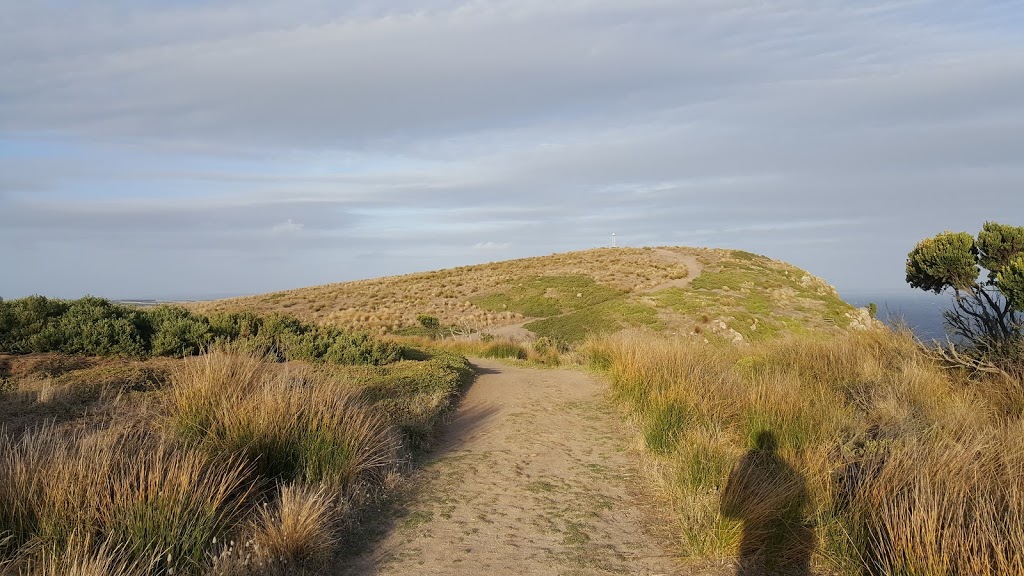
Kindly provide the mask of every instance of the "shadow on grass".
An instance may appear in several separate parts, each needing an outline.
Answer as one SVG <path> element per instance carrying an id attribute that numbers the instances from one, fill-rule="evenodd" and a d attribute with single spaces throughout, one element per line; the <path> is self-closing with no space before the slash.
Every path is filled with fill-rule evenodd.
<path id="1" fill-rule="evenodd" d="M 805 479 L 777 453 L 777 440 L 771 431 L 759 433 L 754 447 L 743 456 L 731 474 L 721 498 L 721 511 L 724 516 L 741 520 L 744 524 L 737 560 L 737 576 L 809 576 L 811 558 L 815 545 L 814 531 L 803 518 L 809 502 Z"/>

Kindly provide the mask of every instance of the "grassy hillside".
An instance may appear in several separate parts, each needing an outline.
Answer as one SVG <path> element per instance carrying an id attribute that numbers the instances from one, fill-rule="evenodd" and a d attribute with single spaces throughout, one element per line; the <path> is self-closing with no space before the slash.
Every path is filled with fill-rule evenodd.
<path id="1" fill-rule="evenodd" d="M 841 300 L 827 283 L 794 266 L 742 251 L 667 247 L 598 249 L 399 276 L 311 287 L 248 297 L 194 304 L 203 312 L 237 311 L 286 312 L 309 321 L 339 325 L 383 334 L 416 332 L 420 315 L 435 316 L 448 332 L 481 333 L 546 336 L 560 341 L 577 342 L 591 334 L 610 333 L 637 326 L 677 334 L 696 334 L 710 340 L 749 341 L 790 333 L 841 328 L 865 321 L 859 313 Z"/>

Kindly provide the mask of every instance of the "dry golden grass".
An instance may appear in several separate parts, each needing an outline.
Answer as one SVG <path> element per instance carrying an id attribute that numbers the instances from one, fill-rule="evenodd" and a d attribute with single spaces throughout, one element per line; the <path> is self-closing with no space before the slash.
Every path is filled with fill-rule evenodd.
<path id="1" fill-rule="evenodd" d="M 649 335 L 625 334 L 588 343 L 585 352 L 592 363 L 608 372 L 617 398 L 630 410 L 652 454 L 651 463 L 663 479 L 680 521 L 679 544 L 687 554 L 698 558 L 753 557 L 752 548 L 783 563 L 787 553 L 812 547 L 818 566 L 845 573 L 900 574 L 1024 574 L 1024 426 L 1020 418 L 1021 406 L 1010 401 L 1022 382 L 974 381 L 936 365 L 906 334 L 872 330 L 828 339 L 800 337 L 743 346 L 710 346 L 688 339 L 651 339 Z M 756 531 L 791 534 L 790 541 L 774 542 Z M 756 447 L 766 433 L 778 446 L 767 452 Z"/>
<path id="2" fill-rule="evenodd" d="M 63 549 L 55 549 L 43 547 L 33 555 L 8 566 L 8 573 L 29 576 L 133 576 L 150 572 L 158 563 L 158 559 L 154 557 L 147 562 L 131 558 L 124 548 L 107 542 L 95 546 L 88 537 L 73 539 L 70 545 Z"/>
<path id="3" fill-rule="evenodd" d="M 876 455 L 863 463 L 872 476 L 851 496 L 850 517 L 855 536 L 868 561 L 876 566 L 876 573 L 921 575 L 974 574 L 978 576 L 1024 574 L 1024 431 L 1018 422 L 1006 428 L 969 427 L 958 431 L 931 431 L 922 437 L 904 440 L 884 455 Z"/>
<path id="4" fill-rule="evenodd" d="M 235 457 L 212 459 L 197 451 L 184 450 L 141 430 L 121 428 L 92 433 L 73 433 L 46 426 L 16 441 L 4 434 L 0 443 L 0 516 L 11 537 L 14 559 L 28 555 L 27 564 L 85 570 L 111 562 L 118 567 L 124 562 L 150 564 L 156 558 L 155 570 L 174 566 L 192 572 L 204 562 L 208 542 L 229 528 L 238 518 L 253 487 L 250 466 Z M 100 537 L 92 556 L 82 552 L 89 549 L 97 532 Z M 96 561 L 75 565 L 78 556 Z"/>
<path id="5" fill-rule="evenodd" d="M 335 324 L 381 333 L 417 325 L 417 315 L 428 314 L 437 317 L 445 324 L 479 329 L 520 323 L 528 318 L 518 313 L 487 310 L 472 303 L 473 299 L 529 276 L 586 275 L 601 284 L 622 290 L 639 292 L 687 276 L 686 266 L 656 250 L 641 248 L 599 249 L 455 268 L 445 270 L 318 286 L 256 296 L 231 299 L 197 304 L 196 308 L 205 312 L 243 310 L 266 312 L 286 312 L 306 320 Z M 666 248 L 665 250 L 709 260 L 715 259 L 718 251 L 686 248 Z"/>
<path id="6" fill-rule="evenodd" d="M 323 568 L 333 552 L 336 541 L 336 510 L 329 490 L 322 487 L 314 488 L 293 484 L 281 486 L 279 496 L 275 504 L 261 509 L 257 521 L 253 539 L 256 547 L 269 563 L 275 562 L 293 566 L 304 565 L 309 568 Z"/>
<path id="7" fill-rule="evenodd" d="M 791 265 L 741 251 L 674 247 L 598 249 L 400 276 L 312 287 L 276 293 L 195 304 L 191 307 L 204 312 L 232 311 L 285 312 L 310 321 L 384 334 L 421 332 L 418 319 L 422 314 L 437 318 L 441 326 L 431 331 L 451 339 L 484 332 L 514 339 L 532 338 L 531 333 L 574 344 L 593 334 L 606 334 L 641 325 L 655 332 L 697 335 L 698 340 L 755 341 L 795 332 L 834 331 L 855 322 L 870 322 L 856 315 L 825 282 Z"/>
<path id="8" fill-rule="evenodd" d="M 355 509 L 395 484 L 397 471 L 407 468 L 410 449 L 425 445 L 470 375 L 464 359 L 440 352 L 425 361 L 405 361 L 386 366 L 340 366 L 271 363 L 248 355 L 219 351 L 189 360 L 153 361 L 171 374 L 152 388 L 145 378 L 140 391 L 119 392 L 136 381 L 136 369 L 127 370 L 111 360 L 29 357 L 5 358 L 4 375 L 13 386 L 0 394 L 5 403 L 45 380 L 69 387 L 119 391 L 111 399 L 76 405 L 56 422 L 48 411 L 28 412 L 16 431 L 0 430 L 0 574 L 207 574 L 288 574 L 321 572 Z M 24 398 L 23 407 L 34 409 L 63 401 L 36 394 Z M 104 411 L 99 418 L 87 412 Z"/>
<path id="9" fill-rule="evenodd" d="M 363 405 L 354 389 L 329 383 L 307 368 L 265 369 L 265 365 L 256 357 L 215 351 L 185 362 L 172 374 L 171 405 L 169 409 L 174 429 L 187 441 L 193 442 L 214 454 L 242 454 L 255 463 L 263 474 L 273 478 L 330 484 L 343 492 L 367 475 L 385 476 L 398 460 L 398 438 L 386 420 Z"/>
<path id="10" fill-rule="evenodd" d="M 546 338 L 540 338 L 530 342 L 501 338 L 473 339 L 433 339 L 416 336 L 396 336 L 390 338 L 406 345 L 426 349 L 442 350 L 470 358 L 489 357 L 496 357 L 508 360 L 518 360 L 527 365 L 539 367 L 551 367 L 560 365 L 563 361 L 563 353 L 568 351 L 563 345 Z"/>

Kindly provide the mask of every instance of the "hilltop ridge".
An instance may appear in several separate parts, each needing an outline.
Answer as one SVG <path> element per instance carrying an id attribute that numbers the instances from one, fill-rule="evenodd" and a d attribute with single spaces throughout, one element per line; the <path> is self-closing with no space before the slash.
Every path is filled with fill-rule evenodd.
<path id="1" fill-rule="evenodd" d="M 609 333 L 633 327 L 735 341 L 756 340 L 788 333 L 870 326 L 870 317 L 841 300 L 829 283 L 790 264 L 738 250 L 678 247 L 646 247 L 642 248 L 601 248 L 403 275 L 323 285 L 245 297 L 197 303 L 191 306 L 205 312 L 247 310 L 264 313 L 283 312 L 314 322 L 335 324 L 382 334 L 415 332 L 422 314 L 436 317 L 446 332 L 454 334 L 488 333 L 524 338 L 542 335 L 571 343 L 593 333 Z"/>

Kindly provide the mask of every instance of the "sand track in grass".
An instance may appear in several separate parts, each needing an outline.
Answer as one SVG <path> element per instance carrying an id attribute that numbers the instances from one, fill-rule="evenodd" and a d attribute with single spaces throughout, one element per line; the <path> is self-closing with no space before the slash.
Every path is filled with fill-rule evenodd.
<path id="1" fill-rule="evenodd" d="M 542 370 L 512 367 L 494 360 L 474 360 L 480 374 L 462 402 L 431 460 L 419 471 L 389 517 L 386 535 L 362 556 L 351 560 L 341 574 L 490 574 L 671 574 L 690 573 L 645 529 L 655 512 L 653 504 L 639 494 L 638 456 L 628 449 L 628 433 L 605 397 L 606 386 L 585 373 L 567 370 Z"/>

